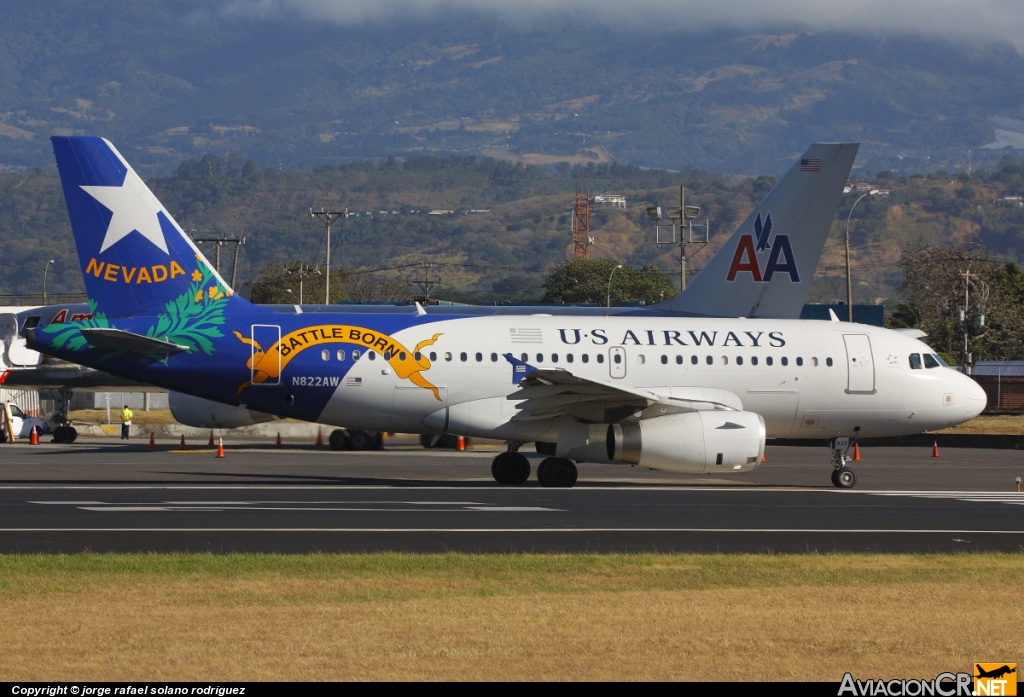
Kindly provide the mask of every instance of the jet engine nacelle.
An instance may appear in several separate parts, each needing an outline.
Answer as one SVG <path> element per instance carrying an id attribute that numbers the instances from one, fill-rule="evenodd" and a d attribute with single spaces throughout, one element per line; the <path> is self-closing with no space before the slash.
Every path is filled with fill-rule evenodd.
<path id="1" fill-rule="evenodd" d="M 700 411 L 613 424 L 608 427 L 607 450 L 609 459 L 655 469 L 683 473 L 748 471 L 758 467 L 764 453 L 766 433 L 765 422 L 759 414 L 745 411 Z"/>
<path id="2" fill-rule="evenodd" d="M 174 419 L 185 425 L 201 428 L 229 429 L 255 425 L 276 419 L 273 415 L 247 409 L 243 406 L 233 406 L 212 401 L 181 393 L 170 391 L 168 395 L 169 406 Z"/>

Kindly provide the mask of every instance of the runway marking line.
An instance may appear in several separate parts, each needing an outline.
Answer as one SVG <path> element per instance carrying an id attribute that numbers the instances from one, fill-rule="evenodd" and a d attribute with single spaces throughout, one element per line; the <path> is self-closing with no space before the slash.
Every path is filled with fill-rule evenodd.
<path id="1" fill-rule="evenodd" d="M 170 506 L 166 504 L 138 505 L 126 505 L 110 504 L 102 506 L 78 506 L 80 510 L 95 512 L 225 512 L 285 511 L 306 512 L 363 512 L 386 513 L 412 513 L 421 514 L 427 512 L 433 513 L 466 512 L 566 512 L 562 509 L 540 507 L 490 506 L 472 506 L 456 508 L 434 508 L 423 510 L 405 508 L 325 507 L 228 507 L 213 505 L 198 501 L 187 505 Z M 394 502 L 379 502 L 384 506 Z"/>
<path id="2" fill-rule="evenodd" d="M 901 534 L 976 534 L 1024 535 L 1024 530 L 988 530 L 894 529 L 790 529 L 750 528 L 443 528 L 198 528 L 0 528 L 0 533 L 55 532 L 188 533 L 383 533 L 550 533 L 653 532 L 706 533 L 783 533 L 806 534 L 863 534 L 878 533 Z"/>
<path id="3" fill-rule="evenodd" d="M 484 486 L 400 486 L 378 485 L 263 485 L 241 484 L 176 485 L 172 484 L 156 485 L 133 484 L 127 485 L 45 485 L 0 485 L 0 491 L 40 490 L 69 491 L 78 490 L 101 491 L 157 490 L 220 491 L 276 491 L 320 490 L 335 491 L 490 491 L 505 492 L 514 491 L 535 493 L 539 491 L 555 493 L 622 491 L 645 492 L 682 493 L 688 492 L 748 493 L 822 493 L 838 495 L 856 495 L 860 494 L 946 498 L 961 496 L 981 497 L 988 496 L 1017 496 L 1015 492 L 984 491 L 896 490 L 844 490 L 831 487 L 761 487 L 749 485 L 708 487 L 674 486 L 579 486 L 569 489 L 555 488 Z"/>

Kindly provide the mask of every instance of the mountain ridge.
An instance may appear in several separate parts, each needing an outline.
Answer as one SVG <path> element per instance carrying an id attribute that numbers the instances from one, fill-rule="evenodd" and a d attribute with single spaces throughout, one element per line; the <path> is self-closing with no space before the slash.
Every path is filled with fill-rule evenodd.
<path id="1" fill-rule="evenodd" d="M 515 24 L 466 11 L 455 17 L 333 26 L 326 23 L 217 17 L 204 0 L 98 1 L 85 6 L 68 0 L 8 0 L 0 10 L 0 164 L 9 168 L 50 167 L 48 134 L 87 133 L 110 137 L 146 176 L 169 174 L 183 158 L 236 151 L 264 165 L 291 168 L 377 157 L 472 153 L 537 163 L 618 161 L 679 171 L 686 165 L 723 173 L 778 173 L 812 141 L 862 140 L 860 167 L 878 171 L 994 166 L 1001 152 L 966 152 L 997 140 L 990 117 L 1024 118 L 1024 60 L 1011 46 L 958 44 L 919 37 L 880 38 L 847 33 L 795 31 L 751 34 L 720 29 L 698 32 L 659 27 L 656 32 L 612 28 L 559 16 Z"/>

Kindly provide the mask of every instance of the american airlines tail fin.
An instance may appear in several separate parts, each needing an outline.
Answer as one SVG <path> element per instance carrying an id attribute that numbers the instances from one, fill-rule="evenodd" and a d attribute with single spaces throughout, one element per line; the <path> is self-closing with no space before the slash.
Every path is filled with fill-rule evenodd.
<path id="1" fill-rule="evenodd" d="M 859 143 L 820 143 L 812 145 L 774 187 L 678 297 L 656 307 L 667 311 L 709 316 L 734 317 L 795 318 L 799 317 L 859 147 Z"/>
<path id="2" fill-rule="evenodd" d="M 52 141 L 58 169 L 89 299 L 94 311 L 109 317 L 127 316 L 140 311 L 162 313 L 169 304 L 183 305 L 184 313 L 223 300 L 247 304 L 243 299 L 234 297 L 231 289 L 198 250 L 151 191 L 110 142 L 99 137 L 52 137 Z"/>

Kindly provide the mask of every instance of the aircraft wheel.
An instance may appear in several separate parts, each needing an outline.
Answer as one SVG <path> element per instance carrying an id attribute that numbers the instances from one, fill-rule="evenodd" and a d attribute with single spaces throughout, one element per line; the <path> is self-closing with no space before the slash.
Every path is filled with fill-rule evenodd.
<path id="1" fill-rule="evenodd" d="M 578 476 L 578 471 L 574 463 L 567 458 L 549 457 L 542 461 L 537 472 L 538 480 L 544 487 L 557 488 L 570 488 L 576 483 Z"/>
<path id="2" fill-rule="evenodd" d="M 531 472 L 531 466 L 528 458 L 518 453 L 512 453 L 509 460 L 510 480 L 510 484 L 520 485 L 524 483 L 529 479 Z"/>
<path id="3" fill-rule="evenodd" d="M 66 433 L 66 443 L 73 443 L 76 441 L 78 433 L 76 429 L 72 426 L 68 426 Z"/>
<path id="4" fill-rule="evenodd" d="M 374 434 L 361 430 L 352 430 L 349 435 L 353 449 L 360 451 L 373 449 L 375 444 L 375 438 Z"/>
<path id="5" fill-rule="evenodd" d="M 54 429 L 52 434 L 53 442 L 58 443 L 64 443 L 66 439 L 66 427 L 62 426 L 59 426 Z"/>
<path id="6" fill-rule="evenodd" d="M 839 487 L 840 485 L 837 478 L 838 468 L 834 468 L 830 476 L 832 482 L 834 486 Z"/>
<path id="7" fill-rule="evenodd" d="M 526 457 L 518 453 L 505 452 L 496 456 L 492 462 L 491 470 L 493 478 L 500 483 L 508 485 L 519 485 L 525 483 L 530 476 L 531 468 L 529 461 Z"/>
<path id="8" fill-rule="evenodd" d="M 833 476 L 833 480 L 836 486 L 840 488 L 849 489 L 853 488 L 856 484 L 857 479 L 856 475 L 850 468 L 843 467 L 836 470 Z"/>
<path id="9" fill-rule="evenodd" d="M 329 445 L 334 450 L 347 450 L 351 448 L 351 444 L 345 431 L 341 429 L 337 429 L 332 431 L 329 437 Z"/>

